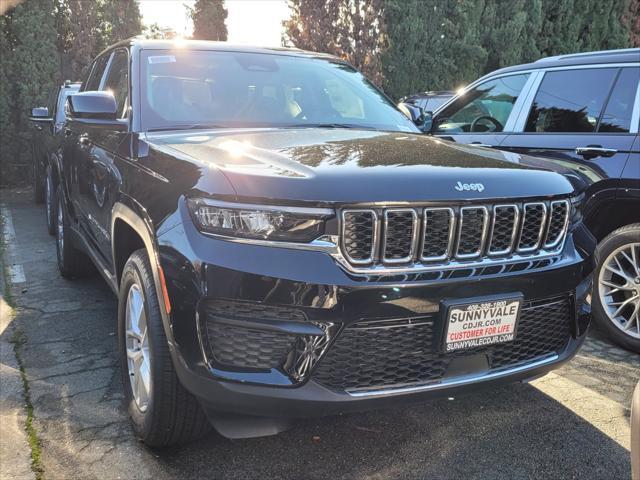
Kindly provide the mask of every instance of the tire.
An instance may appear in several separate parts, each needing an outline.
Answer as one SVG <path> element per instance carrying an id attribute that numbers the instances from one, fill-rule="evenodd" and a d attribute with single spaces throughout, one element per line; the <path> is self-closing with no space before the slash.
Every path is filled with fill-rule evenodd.
<path id="1" fill-rule="evenodd" d="M 135 433 L 146 445 L 157 448 L 190 442 L 206 434 L 211 427 L 198 401 L 180 383 L 174 368 L 166 337 L 150 264 L 145 250 L 141 249 L 131 255 L 124 267 L 118 297 L 118 329 L 119 351 L 125 402 Z M 126 332 L 139 332 L 138 335 Z"/>
<path id="2" fill-rule="evenodd" d="M 70 231 L 68 216 L 64 203 L 62 190 L 59 185 L 55 194 L 56 202 L 56 206 L 55 210 L 56 220 L 55 237 L 58 269 L 64 278 L 71 279 L 86 276 L 95 271 L 91 261 L 86 255 L 74 246 L 69 235 Z"/>
<path id="3" fill-rule="evenodd" d="M 45 210 L 47 230 L 50 235 L 55 235 L 56 229 L 56 215 L 57 199 L 55 183 L 53 179 L 53 173 L 51 165 L 47 165 L 46 171 L 44 191 Z"/>
<path id="4" fill-rule="evenodd" d="M 45 196 L 44 189 L 44 183 L 41 177 L 38 166 L 38 161 L 34 158 L 33 162 L 32 173 L 33 199 L 36 204 L 43 204 Z"/>
<path id="5" fill-rule="evenodd" d="M 619 228 L 610 234 L 599 243 L 595 252 L 596 269 L 594 276 L 594 288 L 592 298 L 594 320 L 614 341 L 624 348 L 640 353 L 640 263 L 640 222 Z M 621 307 L 622 309 L 618 315 L 614 315 Z M 614 270 L 623 273 L 618 275 Z"/>

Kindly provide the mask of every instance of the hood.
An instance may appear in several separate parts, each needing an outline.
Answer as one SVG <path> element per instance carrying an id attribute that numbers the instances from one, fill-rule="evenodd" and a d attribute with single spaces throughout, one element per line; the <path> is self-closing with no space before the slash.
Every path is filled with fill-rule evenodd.
<path id="1" fill-rule="evenodd" d="M 215 182 L 208 184 L 209 172 L 214 169 L 224 174 L 235 191 L 238 199 L 261 199 L 292 202 L 339 203 L 378 202 L 393 203 L 449 200 L 508 199 L 569 194 L 575 191 L 568 179 L 535 163 L 534 159 L 512 153 L 457 144 L 424 135 L 345 129 L 298 128 L 294 129 L 261 129 L 147 134 L 146 140 L 152 147 L 177 156 L 195 164 L 201 173 L 195 189 L 212 195 Z"/>

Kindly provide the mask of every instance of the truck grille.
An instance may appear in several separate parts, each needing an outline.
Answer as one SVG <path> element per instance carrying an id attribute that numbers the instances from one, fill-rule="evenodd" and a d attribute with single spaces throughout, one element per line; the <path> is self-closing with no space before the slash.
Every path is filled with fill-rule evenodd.
<path id="1" fill-rule="evenodd" d="M 443 263 L 461 261 L 479 261 L 485 258 L 504 259 L 513 255 L 527 258 L 543 253 L 555 253 L 561 248 L 566 234 L 570 213 L 570 203 L 566 200 L 557 200 L 552 202 L 541 201 L 528 203 L 418 208 L 343 209 L 341 213 L 341 251 L 347 262 L 355 266 L 372 267 L 379 265 L 407 267 L 436 265 Z"/>
<path id="2" fill-rule="evenodd" d="M 519 366 L 562 351 L 571 337 L 571 297 L 557 297 L 553 299 L 525 303 L 519 321 L 515 340 L 511 342 L 446 353 L 441 350 L 442 325 L 438 324 L 436 315 L 412 318 L 365 321 L 357 322 L 345 328 L 319 363 L 313 375 L 314 380 L 334 390 L 341 391 L 362 391 L 410 386 L 437 382 L 443 379 L 452 360 L 459 357 L 485 353 L 490 371 Z"/>

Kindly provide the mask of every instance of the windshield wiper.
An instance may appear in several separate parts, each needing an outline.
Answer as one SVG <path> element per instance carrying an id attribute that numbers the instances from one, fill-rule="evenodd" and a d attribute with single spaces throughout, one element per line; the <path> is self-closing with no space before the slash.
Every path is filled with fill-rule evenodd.
<path id="1" fill-rule="evenodd" d="M 297 123 L 295 124 L 291 124 L 283 125 L 284 128 L 324 128 L 331 129 L 329 128 L 342 129 L 353 129 L 374 130 L 378 130 L 377 128 L 372 126 L 355 124 L 345 123 Z"/>
<path id="2" fill-rule="evenodd" d="M 202 129 L 229 128 L 219 124 L 196 123 L 194 124 L 182 125 L 178 125 L 152 128 L 148 130 L 149 132 L 160 131 L 181 130 Z"/>

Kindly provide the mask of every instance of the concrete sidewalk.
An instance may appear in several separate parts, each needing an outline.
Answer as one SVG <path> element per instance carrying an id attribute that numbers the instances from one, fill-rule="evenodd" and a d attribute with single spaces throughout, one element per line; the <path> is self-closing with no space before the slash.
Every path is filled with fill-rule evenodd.
<path id="1" fill-rule="evenodd" d="M 5 260 L 9 253 L 4 248 L 6 237 L 14 233 L 12 227 L 8 225 L 2 211 L 0 221 L 0 227 L 2 234 L 0 246 L 2 253 L 0 257 L 0 479 L 25 480 L 34 480 L 35 475 L 31 467 L 31 451 L 25 430 L 27 417 L 23 385 L 20 369 L 11 340 L 16 334 L 16 330 L 12 323 L 15 316 L 14 310 L 10 304 L 9 286 L 5 284 Z"/>

